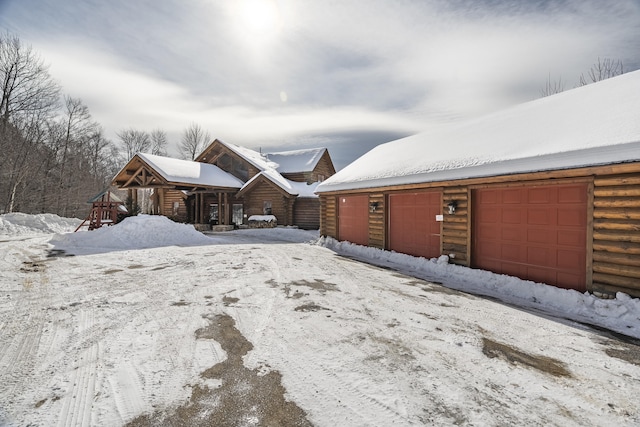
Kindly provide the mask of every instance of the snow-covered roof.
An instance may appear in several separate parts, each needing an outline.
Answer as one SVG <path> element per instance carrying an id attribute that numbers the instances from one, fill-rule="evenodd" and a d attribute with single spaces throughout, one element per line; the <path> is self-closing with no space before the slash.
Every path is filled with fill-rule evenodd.
<path id="1" fill-rule="evenodd" d="M 564 169 L 640 160 L 640 70 L 519 105 L 503 111 L 462 123 L 440 125 L 425 132 L 377 146 L 319 185 L 317 191 L 322 192 L 428 182 L 432 182 L 517 173 Z"/>
<path id="2" fill-rule="evenodd" d="M 266 156 L 254 150 L 248 148 L 225 142 L 217 138 L 217 141 L 231 150 L 261 171 L 269 169 L 275 169 L 277 165 L 269 160 Z"/>
<path id="3" fill-rule="evenodd" d="M 211 186 L 227 188 L 241 188 L 244 184 L 241 180 L 214 165 L 205 163 L 177 159 L 143 153 L 136 153 L 140 158 L 160 174 L 167 182 L 195 185 Z"/>
<path id="4" fill-rule="evenodd" d="M 315 168 L 322 156 L 326 152 L 326 148 L 314 148 L 310 149 L 306 149 L 290 151 L 271 153 L 266 154 L 267 158 L 271 161 L 277 164 L 277 171 L 281 173 L 288 173 L 311 172 Z"/>
<path id="5" fill-rule="evenodd" d="M 285 178 L 276 171 L 272 169 L 268 169 L 257 174 L 243 185 L 241 191 L 250 186 L 253 182 L 261 177 L 265 177 L 289 194 L 301 197 L 317 197 L 315 191 L 319 182 L 308 184 L 305 182 L 296 182 Z"/>

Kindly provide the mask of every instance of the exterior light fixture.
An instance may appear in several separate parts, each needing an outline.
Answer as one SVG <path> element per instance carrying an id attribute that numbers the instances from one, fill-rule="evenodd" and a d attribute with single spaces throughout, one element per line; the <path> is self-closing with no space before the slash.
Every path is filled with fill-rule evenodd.
<path id="1" fill-rule="evenodd" d="M 375 212 L 377 209 L 379 205 L 379 203 L 377 202 L 371 202 L 369 205 L 369 211 L 371 212 Z"/>
<path id="2" fill-rule="evenodd" d="M 455 214 L 456 210 L 458 205 L 456 200 L 452 200 L 452 201 L 448 203 L 449 214 Z"/>

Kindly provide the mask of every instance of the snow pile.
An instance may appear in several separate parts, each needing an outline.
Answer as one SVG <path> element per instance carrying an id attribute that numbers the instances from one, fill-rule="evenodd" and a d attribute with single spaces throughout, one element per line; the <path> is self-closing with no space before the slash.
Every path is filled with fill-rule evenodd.
<path id="1" fill-rule="evenodd" d="M 98 253 L 113 250 L 126 250 L 159 247 L 176 245 L 181 246 L 202 245 L 211 244 L 212 240 L 196 230 L 192 225 L 176 223 L 164 216 L 148 215 L 139 215 L 126 218 L 118 224 L 84 233 L 56 234 L 49 242 L 56 249 L 76 254 Z"/>
<path id="2" fill-rule="evenodd" d="M 253 215 L 248 218 L 248 221 L 254 221 L 273 222 L 277 222 L 277 218 L 273 215 Z"/>
<path id="3" fill-rule="evenodd" d="M 81 224 L 82 220 L 73 218 L 63 218 L 53 214 L 43 214 L 31 215 L 23 213 L 8 213 L 0 215 L 0 234 L 5 235 L 24 235 L 38 233 L 57 233 L 72 232 Z"/>
<path id="4" fill-rule="evenodd" d="M 326 247 L 338 253 L 353 257 L 370 263 L 394 268 L 407 274 L 427 280 L 441 283 L 446 287 L 479 295 L 489 296 L 517 306 L 537 310 L 558 317 L 602 327 L 640 339 L 640 299 L 635 299 L 623 293 L 618 293 L 615 299 L 601 299 L 588 293 L 583 293 L 525 280 L 514 277 L 447 263 L 448 257 L 444 255 L 438 258 L 428 259 L 353 244 L 349 242 L 339 242 L 332 238 L 323 237 L 316 241 L 318 245 Z"/>

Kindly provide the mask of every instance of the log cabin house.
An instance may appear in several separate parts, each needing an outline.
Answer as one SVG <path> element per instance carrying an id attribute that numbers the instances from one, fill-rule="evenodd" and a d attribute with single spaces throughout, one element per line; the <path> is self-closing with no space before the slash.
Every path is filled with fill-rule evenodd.
<path id="1" fill-rule="evenodd" d="M 640 72 L 636 71 L 527 103 L 471 121 L 441 125 L 422 133 L 378 146 L 318 186 L 321 205 L 321 235 L 373 247 L 426 257 L 450 256 L 450 262 L 607 297 L 623 292 L 640 298 Z"/>
<path id="2" fill-rule="evenodd" d="M 335 169 L 327 149 L 323 148 L 308 149 L 266 154 L 215 139 L 193 162 L 138 152 L 118 173 L 112 182 L 115 187 L 129 190 L 129 196 L 137 203 L 137 189 L 153 189 L 152 199 L 152 213 L 164 215 L 178 221 L 193 223 L 204 229 L 210 225 L 231 227 L 246 224 L 252 215 L 274 215 L 279 225 L 293 225 L 308 229 L 317 229 L 319 225 L 319 198 L 314 193 L 318 183 L 334 174 Z"/>

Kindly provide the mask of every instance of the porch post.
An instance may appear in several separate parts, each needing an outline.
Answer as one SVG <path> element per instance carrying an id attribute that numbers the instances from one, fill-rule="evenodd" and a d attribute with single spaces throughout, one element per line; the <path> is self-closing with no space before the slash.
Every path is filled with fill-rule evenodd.
<path id="1" fill-rule="evenodd" d="M 228 203 L 228 193 L 225 192 L 224 194 L 225 212 L 224 221 L 224 225 L 230 224 L 229 223 L 229 213 L 230 211 Z"/>

